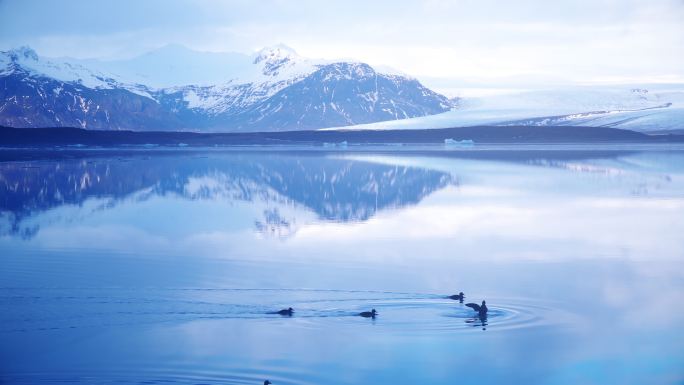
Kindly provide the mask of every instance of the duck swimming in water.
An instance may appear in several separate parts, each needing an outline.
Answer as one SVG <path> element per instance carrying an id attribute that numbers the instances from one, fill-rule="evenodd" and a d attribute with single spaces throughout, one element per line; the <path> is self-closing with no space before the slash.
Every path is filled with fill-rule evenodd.
<path id="1" fill-rule="evenodd" d="M 457 300 L 461 302 L 462 303 L 465 297 L 463 292 L 458 293 L 460 294 L 455 295 L 451 295 L 446 298 L 448 298 L 453 300 Z"/>
<path id="2" fill-rule="evenodd" d="M 270 314 L 278 314 L 284 316 L 292 316 L 294 311 L 293 308 L 289 307 L 290 308 L 280 310 L 276 312 L 267 313 Z"/>
<path id="3" fill-rule="evenodd" d="M 469 303 L 464 306 L 471 307 L 474 311 L 478 312 L 479 317 L 486 317 L 488 310 L 487 305 L 486 307 L 486 302 L 483 300 L 481 305 L 480 305 L 473 303 Z"/>
<path id="4" fill-rule="evenodd" d="M 377 313 L 375 309 L 371 309 L 373 310 L 369 312 L 369 311 L 362 312 L 358 314 L 359 316 L 367 318 L 372 318 L 374 319 L 376 317 Z"/>

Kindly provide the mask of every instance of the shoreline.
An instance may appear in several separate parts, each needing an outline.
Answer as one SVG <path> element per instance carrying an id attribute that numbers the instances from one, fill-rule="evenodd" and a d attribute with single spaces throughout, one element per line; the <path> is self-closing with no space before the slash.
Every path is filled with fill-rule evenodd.
<path id="1" fill-rule="evenodd" d="M 484 145 L 534 145 L 587 144 L 684 143 L 684 135 L 650 135 L 634 131 L 603 127 L 545 126 L 475 126 L 442 129 L 349 131 L 349 130 L 259 132 L 241 133 L 212 133 L 149 131 L 101 131 L 76 128 L 22 128 L 0 127 L 0 147 L 6 148 L 93 147 L 140 147 L 147 148 L 164 147 L 183 148 L 239 146 L 243 147 L 264 146 L 282 147 L 295 146 L 324 147 L 328 149 L 340 149 L 364 145 L 399 147 L 410 145 L 444 146 L 446 141 L 473 141 L 472 145 L 455 144 L 445 146 L 454 149 L 476 147 Z"/>

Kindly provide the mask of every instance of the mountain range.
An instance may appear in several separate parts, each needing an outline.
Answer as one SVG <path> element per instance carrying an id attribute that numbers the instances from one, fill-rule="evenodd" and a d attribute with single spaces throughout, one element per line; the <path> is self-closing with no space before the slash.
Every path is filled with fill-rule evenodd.
<path id="1" fill-rule="evenodd" d="M 572 86 L 516 91 L 512 93 L 449 98 L 428 88 L 412 77 L 389 68 L 378 68 L 356 61 L 315 60 L 302 57 L 289 47 L 282 45 L 265 48 L 252 54 L 198 52 L 179 45 L 169 45 L 136 57 L 123 60 L 104 60 L 42 57 L 27 46 L 0 53 L 0 127 L 72 127 L 103 130 L 226 132 L 266 132 L 323 129 L 366 130 L 429 129 L 474 126 L 586 126 L 618 128 L 644 132 L 684 133 L 684 86 L 680 84 L 659 84 L 604 86 Z"/>
<path id="2" fill-rule="evenodd" d="M 352 125 L 432 115 L 450 110 L 454 105 L 448 98 L 425 87 L 417 80 L 403 74 L 389 71 L 379 72 L 368 64 L 350 61 L 311 60 L 302 57 L 286 46 L 281 45 L 263 49 L 253 54 L 195 52 L 180 46 L 169 46 L 129 60 L 107 61 L 41 57 L 28 46 L 0 53 L 0 125 L 15 127 L 77 127 L 91 129 L 226 131 L 234 132 L 299 130 Z"/>

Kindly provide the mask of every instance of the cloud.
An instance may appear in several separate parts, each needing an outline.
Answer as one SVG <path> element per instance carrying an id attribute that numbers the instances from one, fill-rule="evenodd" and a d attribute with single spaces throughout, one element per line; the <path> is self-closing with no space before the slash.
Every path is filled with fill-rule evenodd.
<path id="1" fill-rule="evenodd" d="M 467 0 L 455 1 L 435 0 L 402 2 L 400 7 L 395 1 L 299 1 L 265 0 L 257 4 L 251 1 L 180 0 L 171 2 L 162 0 L 102 2 L 82 0 L 41 2 L 36 0 L 4 0 L 0 5 L 0 47 L 7 48 L 28 43 L 47 56 L 106 57 L 132 56 L 171 43 L 178 43 L 200 50 L 249 52 L 264 46 L 282 42 L 292 46 L 306 56 L 330 58 L 354 58 L 375 64 L 386 64 L 420 77 L 455 78 L 494 83 L 523 78 L 554 79 L 560 82 L 586 81 L 611 78 L 649 79 L 662 78 L 684 78 L 684 27 L 680 24 L 684 17 L 684 3 L 680 0 L 632 0 L 556 1 L 524 0 L 513 2 L 486 0 Z"/>

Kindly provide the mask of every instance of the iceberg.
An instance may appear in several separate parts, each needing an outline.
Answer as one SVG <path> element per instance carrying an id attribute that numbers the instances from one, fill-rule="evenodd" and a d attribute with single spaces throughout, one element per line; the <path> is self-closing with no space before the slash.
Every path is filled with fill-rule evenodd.
<path id="1" fill-rule="evenodd" d="M 348 142 L 346 141 L 341 141 L 343 142 L 336 143 L 324 142 L 323 145 L 325 147 L 336 147 L 345 148 L 348 146 Z"/>
<path id="2" fill-rule="evenodd" d="M 456 146 L 467 147 L 474 146 L 475 142 L 474 141 L 470 139 L 458 140 L 459 141 L 452 139 L 454 138 L 448 138 L 444 140 L 445 147 L 446 146 Z"/>

